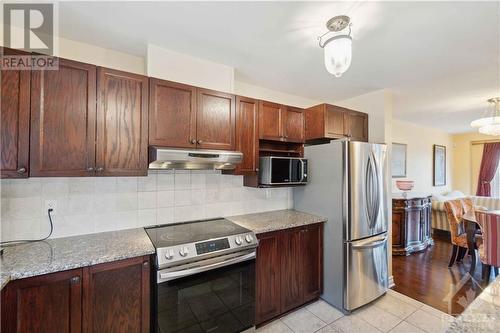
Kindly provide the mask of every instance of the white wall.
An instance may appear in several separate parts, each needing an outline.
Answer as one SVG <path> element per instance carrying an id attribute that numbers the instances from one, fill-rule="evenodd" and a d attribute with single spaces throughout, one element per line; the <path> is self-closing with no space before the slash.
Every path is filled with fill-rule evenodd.
<path id="1" fill-rule="evenodd" d="M 390 138 L 390 129 L 391 125 L 390 121 L 392 118 L 392 97 L 389 91 L 385 90 L 379 90 L 348 99 L 334 102 L 335 104 L 344 107 L 367 113 L 369 116 L 369 141 L 379 143 L 389 143 L 388 138 Z"/>
<path id="2" fill-rule="evenodd" d="M 285 104 L 302 108 L 307 108 L 319 104 L 324 103 L 321 101 L 307 98 L 295 95 L 293 95 L 274 90 L 253 85 L 243 82 L 239 81 L 235 81 L 235 85 L 234 94 L 259 99 L 266 100 L 282 104 Z"/>
<path id="3" fill-rule="evenodd" d="M 59 56 L 65 58 L 93 64 L 99 66 L 111 68 L 143 75 L 146 73 L 145 68 L 145 61 L 143 57 L 136 56 L 113 50 L 99 47 L 84 43 L 74 41 L 69 39 L 59 38 Z"/>
<path id="4" fill-rule="evenodd" d="M 224 65 L 191 56 L 166 49 L 148 43 L 147 58 L 147 75 L 153 77 L 187 84 L 210 89 L 232 93 L 234 86 L 234 68 Z"/>
<path id="5" fill-rule="evenodd" d="M 425 193 L 433 193 L 440 194 L 453 190 L 452 181 L 453 177 L 452 170 L 453 152 L 454 154 L 452 135 L 433 128 L 428 128 L 397 120 L 393 120 L 392 129 L 392 142 L 407 144 L 407 177 L 393 179 L 393 192 L 400 192 L 395 186 L 395 181 L 399 179 L 415 180 L 415 186 L 412 192 Z M 445 186 L 433 186 L 433 144 L 446 146 L 446 167 L 447 177 Z"/>
<path id="6" fill-rule="evenodd" d="M 42 237 L 48 233 L 49 223 L 45 206 L 45 200 L 57 200 L 57 206 L 54 218 L 54 237 L 59 237 L 177 222 L 183 221 L 291 208 L 292 204 L 291 192 L 288 188 L 257 189 L 243 186 L 243 176 L 223 175 L 218 171 L 150 171 L 148 177 L 86 177 L 64 178 L 37 178 L 1 180 L 1 241 Z"/>
<path id="7" fill-rule="evenodd" d="M 54 37 L 55 55 L 60 57 L 92 64 L 99 66 L 112 68 L 144 75 L 146 74 L 145 59 L 142 57 L 129 54 L 76 41 L 60 37 Z M 13 37 L 22 38 L 23 34 L 23 30 L 14 26 L 10 28 L 14 31 L 17 31 Z M 13 40 L 13 43 L 18 43 L 22 45 L 23 40 Z M 0 34 L 0 45 L 3 45 L 3 34 Z"/>

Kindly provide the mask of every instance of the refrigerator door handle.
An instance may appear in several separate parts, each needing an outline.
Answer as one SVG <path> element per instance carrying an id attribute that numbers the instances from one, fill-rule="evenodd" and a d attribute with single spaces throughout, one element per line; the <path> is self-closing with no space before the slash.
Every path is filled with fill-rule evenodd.
<path id="1" fill-rule="evenodd" d="M 360 242 L 352 243 L 352 248 L 355 249 L 374 248 L 379 246 L 383 244 L 387 241 L 387 235 L 386 235 L 382 237 L 378 237 L 377 239 L 373 240 L 369 240 Z"/>
<path id="2" fill-rule="evenodd" d="M 373 170 L 374 174 L 373 177 L 375 181 L 374 184 L 374 194 L 375 200 L 374 205 L 373 220 L 372 227 L 375 227 L 376 224 L 378 219 L 380 207 L 380 182 L 379 178 L 380 174 L 380 170 L 377 164 L 377 161 L 372 151 L 371 155 L 372 155 L 373 166 Z"/>
<path id="3" fill-rule="evenodd" d="M 365 176 L 364 188 L 365 200 L 365 207 L 366 213 L 368 220 L 368 224 L 369 228 L 372 228 L 373 221 L 372 218 L 373 201 L 372 174 L 373 176 L 372 168 L 371 155 L 370 157 L 369 155 L 368 160 L 366 167 Z"/>

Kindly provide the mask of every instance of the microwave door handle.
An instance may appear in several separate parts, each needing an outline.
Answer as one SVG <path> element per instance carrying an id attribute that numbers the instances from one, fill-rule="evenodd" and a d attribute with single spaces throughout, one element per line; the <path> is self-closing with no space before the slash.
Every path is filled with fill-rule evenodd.
<path id="1" fill-rule="evenodd" d="M 304 174 L 305 164 L 303 160 L 301 159 L 299 159 L 301 167 L 301 171 L 300 176 L 301 174 L 301 178 L 299 182 L 301 182 L 302 183 L 304 179 Z"/>

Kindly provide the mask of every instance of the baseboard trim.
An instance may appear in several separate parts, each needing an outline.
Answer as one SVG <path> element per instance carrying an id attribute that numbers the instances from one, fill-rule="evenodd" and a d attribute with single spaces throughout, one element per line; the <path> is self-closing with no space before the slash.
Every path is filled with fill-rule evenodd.
<path id="1" fill-rule="evenodd" d="M 391 288 L 395 287 L 394 278 L 392 274 L 388 279 L 388 287 Z"/>

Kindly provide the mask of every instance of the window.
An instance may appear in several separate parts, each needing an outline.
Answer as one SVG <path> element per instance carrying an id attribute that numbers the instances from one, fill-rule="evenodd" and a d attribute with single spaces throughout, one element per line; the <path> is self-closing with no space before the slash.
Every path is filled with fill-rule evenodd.
<path id="1" fill-rule="evenodd" d="M 491 196 L 494 197 L 500 197 L 500 163 L 495 175 L 491 183 Z"/>

